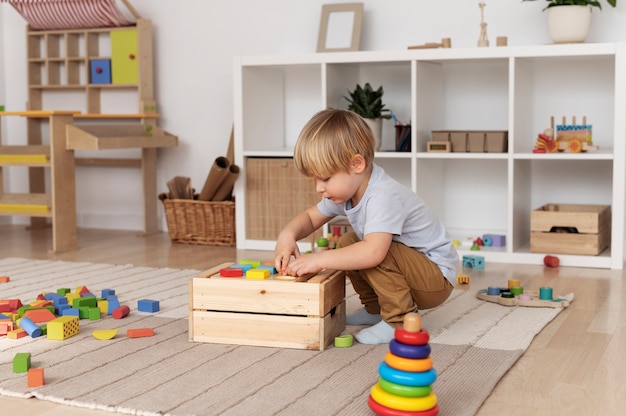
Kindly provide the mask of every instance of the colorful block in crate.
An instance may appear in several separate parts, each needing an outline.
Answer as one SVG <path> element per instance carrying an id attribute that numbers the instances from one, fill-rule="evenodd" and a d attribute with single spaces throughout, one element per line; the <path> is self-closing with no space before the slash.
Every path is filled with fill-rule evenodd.
<path id="1" fill-rule="evenodd" d="M 107 59 L 98 59 L 90 61 L 91 84 L 111 84 L 111 60 Z"/>

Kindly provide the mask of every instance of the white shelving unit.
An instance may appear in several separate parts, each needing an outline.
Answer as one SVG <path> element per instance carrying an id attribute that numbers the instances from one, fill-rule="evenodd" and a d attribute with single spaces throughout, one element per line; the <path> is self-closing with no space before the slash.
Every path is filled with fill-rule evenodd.
<path id="1" fill-rule="evenodd" d="M 506 235 L 507 247 L 483 249 L 479 253 L 459 248 L 459 254 L 479 254 L 487 261 L 538 264 L 545 254 L 530 252 L 530 212 L 547 203 L 607 204 L 612 206 L 611 246 L 598 256 L 558 255 L 563 266 L 623 269 L 624 258 L 626 131 L 626 43 L 607 43 L 454 49 L 435 49 L 375 52 L 359 52 L 237 57 L 234 66 L 235 161 L 242 167 L 248 157 L 290 157 L 300 129 L 315 112 L 328 107 L 348 108 L 344 95 L 358 83 L 385 87 L 384 102 L 400 120 L 412 122 L 411 152 L 395 152 L 395 130 L 391 121 L 385 121 L 381 151 L 376 154 L 376 162 L 399 181 L 423 197 L 445 222 L 452 238 L 464 239 L 490 233 Z M 588 123 L 593 125 L 593 140 L 600 150 L 584 153 L 533 154 L 532 150 L 538 133 L 549 127 L 551 115 L 556 120 L 587 117 Z M 426 144 L 433 130 L 508 130 L 508 153 L 426 153 Z M 273 250 L 275 241 L 250 240 L 246 236 L 246 182 L 240 179 L 235 186 L 238 249 Z"/>

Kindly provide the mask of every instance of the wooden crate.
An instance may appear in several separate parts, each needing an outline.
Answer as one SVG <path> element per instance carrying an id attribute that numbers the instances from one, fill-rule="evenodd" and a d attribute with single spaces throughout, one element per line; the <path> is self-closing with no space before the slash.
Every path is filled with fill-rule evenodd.
<path id="1" fill-rule="evenodd" d="M 199 342 L 319 350 L 324 350 L 345 328 L 346 305 L 345 300 L 345 272 L 326 270 L 315 276 L 293 280 L 279 280 L 284 277 L 274 275 L 267 279 L 261 280 L 241 278 L 220 277 L 219 272 L 222 268 L 228 267 L 233 263 L 225 263 L 201 273 L 191 278 L 189 284 L 190 303 L 189 324 L 189 341 Z"/>
<path id="2" fill-rule="evenodd" d="M 563 254 L 588 255 L 598 255 L 609 246 L 611 235 L 611 207 L 606 205 L 556 204 L 547 204 L 531 212 L 531 237 L 530 242 L 531 252 Z"/>

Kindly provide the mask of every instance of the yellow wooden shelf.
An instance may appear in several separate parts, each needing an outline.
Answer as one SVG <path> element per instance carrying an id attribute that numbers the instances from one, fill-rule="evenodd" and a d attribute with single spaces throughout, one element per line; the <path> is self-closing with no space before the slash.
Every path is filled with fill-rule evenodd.
<path id="1" fill-rule="evenodd" d="M 14 165 L 37 166 L 45 166 L 49 165 L 49 159 L 47 155 L 43 154 L 0 154 L 0 165 Z"/>
<path id="2" fill-rule="evenodd" d="M 20 215 L 42 217 L 49 217 L 52 215 L 51 208 L 51 198 L 49 194 L 0 194 L 0 215 Z"/>

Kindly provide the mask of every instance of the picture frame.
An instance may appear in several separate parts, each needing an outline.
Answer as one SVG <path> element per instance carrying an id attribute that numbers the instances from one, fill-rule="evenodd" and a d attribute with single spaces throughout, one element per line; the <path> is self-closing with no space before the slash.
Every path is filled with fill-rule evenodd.
<path id="1" fill-rule="evenodd" d="M 332 52 L 355 51 L 359 50 L 363 13 L 364 7 L 363 3 L 342 3 L 338 4 L 326 4 L 322 6 L 320 25 L 317 48 L 317 52 Z"/>

